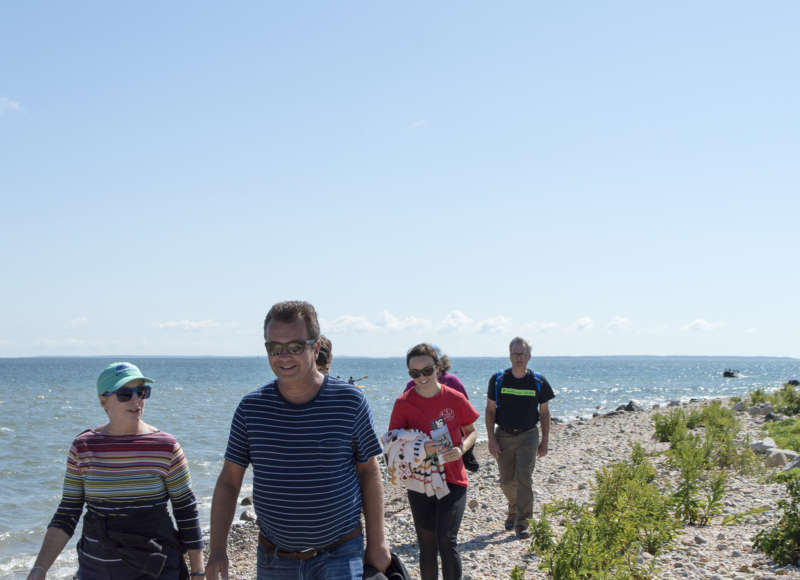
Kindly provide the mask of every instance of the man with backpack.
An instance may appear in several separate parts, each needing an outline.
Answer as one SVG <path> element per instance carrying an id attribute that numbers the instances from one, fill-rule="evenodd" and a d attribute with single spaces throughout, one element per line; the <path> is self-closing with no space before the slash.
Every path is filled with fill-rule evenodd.
<path id="1" fill-rule="evenodd" d="M 497 459 L 502 490 L 508 501 L 508 510 L 504 529 L 513 530 L 519 538 L 529 538 L 528 519 L 532 517 L 533 498 L 532 476 L 537 457 L 544 457 L 548 451 L 550 420 L 549 401 L 555 396 L 550 385 L 544 376 L 527 368 L 531 355 L 531 345 L 522 337 L 515 337 L 509 344 L 511 368 L 496 373 L 489 379 L 485 417 L 489 452 Z M 538 427 L 541 423 L 541 438 Z"/>

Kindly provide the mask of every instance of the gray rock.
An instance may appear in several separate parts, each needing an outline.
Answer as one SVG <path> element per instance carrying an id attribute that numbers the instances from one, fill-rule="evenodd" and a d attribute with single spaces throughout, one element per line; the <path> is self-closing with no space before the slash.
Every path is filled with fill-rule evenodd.
<path id="1" fill-rule="evenodd" d="M 748 410 L 748 412 L 751 416 L 766 415 L 774 412 L 774 409 L 770 403 L 762 403 L 760 404 L 751 406 Z"/>
<path id="2" fill-rule="evenodd" d="M 253 501 L 252 496 L 246 496 L 241 500 L 240 505 L 242 506 L 246 506 L 253 505 Z"/>
<path id="3" fill-rule="evenodd" d="M 764 418 L 766 422 L 772 422 L 781 421 L 786 419 L 786 416 L 780 414 L 774 413 L 767 413 Z"/>
<path id="4" fill-rule="evenodd" d="M 738 401 L 733 408 L 734 411 L 738 412 L 742 412 L 746 409 L 746 405 L 744 401 Z"/>
<path id="5" fill-rule="evenodd" d="M 786 464 L 786 457 L 781 450 L 775 450 L 771 451 L 769 455 L 765 460 L 765 464 L 770 467 L 778 467 L 782 466 Z"/>
<path id="6" fill-rule="evenodd" d="M 248 510 L 243 511 L 241 515 L 240 516 L 240 520 L 250 522 L 254 522 L 257 518 L 255 512 L 252 510 L 248 509 Z"/>
<path id="7" fill-rule="evenodd" d="M 751 443 L 751 449 L 756 453 L 765 454 L 770 452 L 777 447 L 773 439 L 767 436 L 764 440 Z"/>
<path id="8" fill-rule="evenodd" d="M 621 405 L 617 407 L 616 411 L 625 411 L 632 412 L 643 411 L 644 409 L 632 400 L 626 405 Z"/>

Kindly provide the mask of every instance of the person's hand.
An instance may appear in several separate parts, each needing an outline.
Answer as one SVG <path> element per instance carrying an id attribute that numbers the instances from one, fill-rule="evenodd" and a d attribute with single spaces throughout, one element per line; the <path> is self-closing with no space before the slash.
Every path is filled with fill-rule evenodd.
<path id="1" fill-rule="evenodd" d="M 537 451 L 537 457 L 541 458 L 547 455 L 549 446 L 547 440 L 542 440 L 539 445 Z"/>
<path id="2" fill-rule="evenodd" d="M 228 558 L 225 550 L 211 551 L 205 568 L 206 576 L 206 580 L 228 580 Z"/>
<path id="3" fill-rule="evenodd" d="M 500 454 L 500 448 L 499 444 L 495 438 L 493 438 L 488 441 L 488 449 L 491 455 L 496 459 L 498 459 Z"/>
<path id="4" fill-rule="evenodd" d="M 381 572 L 386 572 L 391 562 L 391 554 L 386 542 L 374 545 L 368 542 L 367 542 L 365 550 L 365 563 L 373 566 L 377 570 Z"/>
<path id="5" fill-rule="evenodd" d="M 442 458 L 445 464 L 446 463 L 459 460 L 463 456 L 463 452 L 461 446 L 454 446 L 449 449 L 441 455 Z"/>
<path id="6" fill-rule="evenodd" d="M 442 443 L 438 440 L 425 441 L 424 445 L 425 451 L 427 456 L 433 456 L 438 454 L 442 448 Z"/>

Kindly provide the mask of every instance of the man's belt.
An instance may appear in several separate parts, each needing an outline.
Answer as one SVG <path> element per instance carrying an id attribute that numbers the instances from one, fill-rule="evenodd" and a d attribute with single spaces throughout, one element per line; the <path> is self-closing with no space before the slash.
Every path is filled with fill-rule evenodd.
<path id="1" fill-rule="evenodd" d="M 516 428 L 510 429 L 502 427 L 500 427 L 503 431 L 511 435 L 517 435 L 528 431 L 532 429 L 534 427 L 526 428 Z"/>
<path id="2" fill-rule="evenodd" d="M 316 556 L 320 553 L 331 549 L 351 539 L 353 539 L 362 535 L 362 528 L 360 522 L 349 532 L 340 537 L 332 543 L 320 548 L 307 548 L 296 551 L 291 551 L 285 550 L 276 546 L 262 534 L 259 532 L 259 545 L 270 554 L 275 554 L 280 558 L 299 560 L 307 560 Z"/>

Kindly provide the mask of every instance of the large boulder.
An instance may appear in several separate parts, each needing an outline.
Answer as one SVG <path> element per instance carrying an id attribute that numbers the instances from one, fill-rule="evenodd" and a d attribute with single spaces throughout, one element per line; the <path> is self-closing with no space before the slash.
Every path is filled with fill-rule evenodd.
<path id="1" fill-rule="evenodd" d="M 627 412 L 643 411 L 644 409 L 632 400 L 626 405 L 621 405 L 617 407 L 616 411 L 629 411 Z"/>
<path id="2" fill-rule="evenodd" d="M 773 449 L 765 460 L 765 464 L 770 467 L 779 467 L 784 465 L 787 463 L 787 459 L 782 450 L 777 449 Z"/>
<path id="3" fill-rule="evenodd" d="M 760 404 L 751 406 L 748 410 L 748 413 L 752 416 L 762 415 L 766 415 L 770 413 L 774 413 L 774 407 L 769 403 L 762 403 Z"/>
<path id="4" fill-rule="evenodd" d="M 769 453 L 777 447 L 773 439 L 767 436 L 764 440 L 760 441 L 756 441 L 751 443 L 751 448 L 755 453 L 764 454 Z"/>

